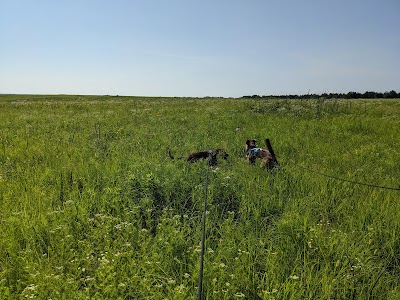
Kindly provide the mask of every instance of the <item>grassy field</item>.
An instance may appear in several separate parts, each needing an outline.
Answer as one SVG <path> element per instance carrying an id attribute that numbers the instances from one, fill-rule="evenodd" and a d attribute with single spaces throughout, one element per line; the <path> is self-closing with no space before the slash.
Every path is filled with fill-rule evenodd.
<path id="1" fill-rule="evenodd" d="M 181 160 L 170 161 L 166 153 L 167 147 L 178 157 L 192 151 L 223 147 L 230 153 L 230 159 L 209 171 L 208 206 L 203 290 L 205 299 L 400 299 L 400 191 L 368 187 L 315 174 L 304 167 L 348 180 L 398 188 L 400 183 L 400 100 L 272 100 L 114 97 L 106 96 L 53 96 L 1 95 L 0 100 L 0 299 L 196 299 L 199 272 L 202 208 L 207 167 L 205 162 L 189 164 Z M 265 138 L 270 138 L 281 165 L 280 171 L 269 172 L 258 166 L 249 166 L 244 158 L 244 143 L 247 138 L 256 138 L 263 147 Z"/>

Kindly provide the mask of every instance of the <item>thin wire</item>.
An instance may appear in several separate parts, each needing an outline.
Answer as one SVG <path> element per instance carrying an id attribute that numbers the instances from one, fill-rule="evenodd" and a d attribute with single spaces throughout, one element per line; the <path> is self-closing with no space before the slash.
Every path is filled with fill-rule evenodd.
<path id="1" fill-rule="evenodd" d="M 203 278 L 204 256 L 205 248 L 205 242 L 206 220 L 207 201 L 208 191 L 208 182 L 209 174 L 210 162 L 211 161 L 207 160 L 207 167 L 206 172 L 204 199 L 203 211 L 202 222 L 202 234 L 201 245 L 200 264 L 199 275 L 197 300 L 201 300 L 202 296 Z"/>
<path id="2" fill-rule="evenodd" d="M 347 182 L 358 185 L 366 186 L 374 188 L 379 188 L 389 190 L 395 190 L 400 191 L 400 187 L 397 188 L 371 184 L 367 183 L 364 183 L 351 180 L 345 179 L 335 176 L 328 174 L 323 173 L 306 167 L 287 161 L 287 163 L 303 169 L 316 174 L 330 178 L 342 181 Z"/>

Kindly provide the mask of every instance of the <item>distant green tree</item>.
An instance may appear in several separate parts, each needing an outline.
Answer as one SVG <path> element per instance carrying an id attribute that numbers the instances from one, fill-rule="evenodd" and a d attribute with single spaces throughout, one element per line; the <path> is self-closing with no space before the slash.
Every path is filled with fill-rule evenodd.
<path id="1" fill-rule="evenodd" d="M 389 91 L 391 92 L 385 92 L 383 95 L 384 98 L 389 98 L 394 99 L 392 98 L 397 98 L 398 96 L 397 92 L 393 90 Z"/>
<path id="2" fill-rule="evenodd" d="M 258 95 L 250 95 L 244 96 L 241 98 L 250 98 L 254 99 L 267 98 L 290 99 L 321 99 L 319 98 L 328 99 L 338 99 L 342 98 L 349 99 L 358 99 L 362 98 L 369 99 L 385 98 L 387 99 L 400 98 L 400 93 L 397 93 L 394 89 L 389 92 L 383 92 L 385 93 L 371 91 L 367 91 L 362 93 L 351 91 L 347 93 L 327 93 L 325 92 L 321 94 L 314 94 L 292 95 L 266 95 L 262 96 Z"/>

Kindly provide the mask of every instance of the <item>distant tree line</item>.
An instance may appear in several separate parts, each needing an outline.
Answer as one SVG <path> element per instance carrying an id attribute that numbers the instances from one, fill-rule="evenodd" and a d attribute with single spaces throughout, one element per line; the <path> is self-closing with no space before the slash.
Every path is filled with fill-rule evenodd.
<path id="1" fill-rule="evenodd" d="M 341 93 L 328 93 L 316 94 L 294 95 L 268 95 L 262 96 L 258 95 L 244 96 L 241 98 L 282 98 L 287 99 L 285 98 L 296 99 L 322 99 L 320 98 L 327 99 L 389 99 L 400 98 L 400 94 L 393 90 L 389 92 L 382 92 L 384 93 L 379 92 L 367 91 L 364 93 L 355 92 Z"/>

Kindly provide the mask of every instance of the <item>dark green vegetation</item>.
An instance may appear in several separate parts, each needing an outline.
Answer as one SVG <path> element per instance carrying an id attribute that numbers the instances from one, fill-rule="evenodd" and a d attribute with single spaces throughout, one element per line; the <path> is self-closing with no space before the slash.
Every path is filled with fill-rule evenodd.
<path id="1" fill-rule="evenodd" d="M 264 99 L 270 98 L 277 99 L 284 99 L 288 98 L 293 99 L 303 99 L 307 100 L 312 99 L 353 99 L 351 100 L 358 99 L 396 99 L 400 98 L 400 94 L 393 90 L 389 92 L 383 92 L 385 93 L 379 92 L 367 91 L 363 93 L 356 92 L 340 93 L 330 93 L 314 94 L 292 95 L 266 96 L 268 95 L 263 96 L 257 95 L 248 96 L 244 96 L 243 98 Z"/>
<path id="2" fill-rule="evenodd" d="M 317 175 L 298 166 L 303 166 L 350 180 L 399 188 L 400 152 L 400 100 L 312 100 L 200 99 L 69 96 L 0 96 L 0 299 L 195 299 L 197 292 L 201 232 L 200 228 L 206 169 L 206 162 L 190 163 L 168 160 L 166 153 L 168 146 L 177 157 L 196 150 L 224 147 L 230 154 L 230 159 L 210 172 L 204 278 L 204 294 L 210 299 L 400 299 L 400 192 L 357 185 Z M 245 139 L 254 137 L 260 141 L 270 138 L 282 167 L 278 172 L 270 173 L 258 166 L 249 166 L 243 157 Z"/>

